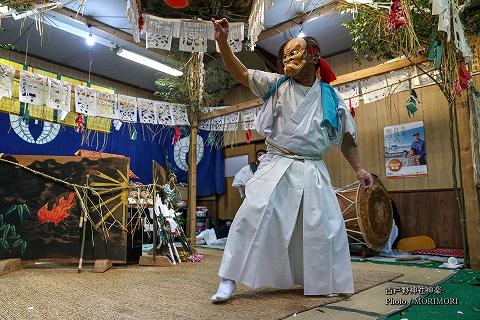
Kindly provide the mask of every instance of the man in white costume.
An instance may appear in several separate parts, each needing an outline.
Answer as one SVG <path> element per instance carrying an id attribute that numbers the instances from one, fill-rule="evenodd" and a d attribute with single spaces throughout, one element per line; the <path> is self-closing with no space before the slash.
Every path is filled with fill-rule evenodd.
<path id="1" fill-rule="evenodd" d="M 232 187 L 236 188 L 239 192 L 241 198 L 245 198 L 245 186 L 247 182 L 251 179 L 258 168 L 260 162 L 263 158 L 266 153 L 265 150 L 260 149 L 256 153 L 256 161 L 248 164 L 239 170 L 235 176 L 232 183 Z"/>
<path id="2" fill-rule="evenodd" d="M 287 289 L 296 284 L 303 286 L 305 295 L 331 295 L 354 292 L 351 264 L 347 236 L 343 217 L 325 164 L 322 160 L 331 145 L 336 144 L 357 174 L 358 178 L 367 189 L 373 182 L 372 176 L 362 167 L 356 147 L 356 127 L 347 107 L 332 87 L 328 85 L 335 77 L 328 65 L 319 55 L 319 46 L 313 38 L 292 39 L 281 48 L 284 75 L 247 69 L 234 54 L 228 43 L 228 20 L 213 20 L 216 40 L 226 68 L 233 78 L 251 89 L 253 93 L 266 101 L 254 122 L 256 130 L 266 138 L 268 152 L 255 173 L 246 186 L 246 196 L 232 223 L 219 272 L 221 279 L 217 293 L 212 296 L 213 303 L 228 300 L 236 289 L 235 280 L 253 288 L 264 286 Z"/>

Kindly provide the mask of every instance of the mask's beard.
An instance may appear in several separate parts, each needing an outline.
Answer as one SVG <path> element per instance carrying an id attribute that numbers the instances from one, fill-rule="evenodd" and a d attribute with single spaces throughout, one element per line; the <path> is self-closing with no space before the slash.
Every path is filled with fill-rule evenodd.
<path id="1" fill-rule="evenodd" d="M 296 54 L 285 59 L 284 60 L 284 71 L 285 75 L 289 76 L 293 76 L 296 75 L 301 72 L 301 71 L 304 67 L 306 63 L 305 57 L 304 56 L 305 50 L 301 50 Z"/>

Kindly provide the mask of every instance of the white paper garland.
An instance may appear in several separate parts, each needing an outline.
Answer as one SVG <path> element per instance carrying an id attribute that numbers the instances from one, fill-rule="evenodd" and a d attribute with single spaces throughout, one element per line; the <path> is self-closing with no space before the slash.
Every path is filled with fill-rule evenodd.
<path id="1" fill-rule="evenodd" d="M 13 93 L 13 88 L 15 72 L 15 68 L 12 67 L 4 64 L 0 64 L 0 98 L 4 97 L 11 98 Z"/>
<path id="2" fill-rule="evenodd" d="M 97 94 L 97 90 L 87 87 L 77 85 L 75 88 L 75 112 L 90 116 L 97 116 L 97 109 L 96 104 L 97 100 L 96 96 Z"/>
<path id="3" fill-rule="evenodd" d="M 137 98 L 129 96 L 117 94 L 116 117 L 120 120 L 124 122 L 137 122 Z"/>
<path id="4" fill-rule="evenodd" d="M 71 110 L 71 84 L 57 79 L 48 78 L 48 89 L 46 105 L 47 107 L 68 112 L 72 111 Z"/>
<path id="5" fill-rule="evenodd" d="M 23 70 L 21 70 L 20 73 L 19 94 L 19 98 L 20 102 L 36 105 L 45 105 L 46 101 L 46 95 L 47 77 L 37 74 Z"/>

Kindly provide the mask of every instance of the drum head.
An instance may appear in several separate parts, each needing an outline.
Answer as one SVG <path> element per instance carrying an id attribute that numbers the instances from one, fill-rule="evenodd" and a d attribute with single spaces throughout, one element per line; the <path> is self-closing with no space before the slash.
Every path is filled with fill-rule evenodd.
<path id="1" fill-rule="evenodd" d="M 374 176 L 374 182 L 372 188 L 365 190 L 360 186 L 358 190 L 357 199 L 357 214 L 359 218 L 358 222 L 366 244 L 371 248 L 378 251 L 384 247 L 388 240 L 392 228 L 393 216 L 393 211 L 390 198 L 385 188 L 379 179 Z"/>

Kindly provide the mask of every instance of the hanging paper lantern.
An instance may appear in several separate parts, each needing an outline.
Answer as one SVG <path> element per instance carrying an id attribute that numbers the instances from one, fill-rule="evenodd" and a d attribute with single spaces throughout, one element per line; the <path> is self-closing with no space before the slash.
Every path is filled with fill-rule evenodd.
<path id="1" fill-rule="evenodd" d="M 408 22 L 406 18 L 405 13 L 401 5 L 401 1 L 399 0 L 392 0 L 389 14 L 387 20 L 387 26 L 390 31 L 395 31 Z"/>
<path id="2" fill-rule="evenodd" d="M 164 0 L 165 4 L 170 7 L 174 9 L 182 9 L 188 6 L 189 5 L 189 1 L 187 0 Z"/>

